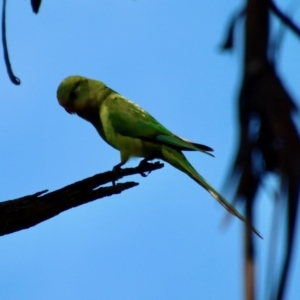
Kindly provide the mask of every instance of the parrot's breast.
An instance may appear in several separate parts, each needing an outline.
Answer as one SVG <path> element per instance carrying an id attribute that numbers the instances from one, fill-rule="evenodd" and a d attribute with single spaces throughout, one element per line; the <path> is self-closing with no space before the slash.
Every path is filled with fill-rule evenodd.
<path id="1" fill-rule="evenodd" d="M 144 157 L 148 155 L 145 152 L 144 142 L 140 139 L 122 135 L 117 132 L 112 125 L 109 117 L 109 113 L 108 108 L 103 104 L 100 110 L 100 116 L 106 141 L 113 147 L 118 150 L 122 153 L 129 158 L 132 157 Z"/>

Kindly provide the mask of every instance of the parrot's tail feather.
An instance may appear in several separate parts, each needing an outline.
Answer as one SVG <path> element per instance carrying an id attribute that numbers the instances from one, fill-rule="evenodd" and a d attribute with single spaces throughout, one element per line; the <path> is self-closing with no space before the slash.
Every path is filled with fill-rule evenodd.
<path id="1" fill-rule="evenodd" d="M 197 151 L 204 152 L 204 153 L 209 155 L 213 157 L 215 156 L 209 152 L 211 152 L 215 151 L 210 147 L 205 145 L 193 142 L 192 142 L 188 140 L 177 136 L 177 137 L 186 143 L 191 145 L 192 147 L 193 148 L 189 147 L 183 148 L 180 150 L 187 151 Z"/>
<path id="2" fill-rule="evenodd" d="M 199 144 L 199 143 L 192 142 L 183 138 L 179 138 L 181 139 L 188 143 L 193 145 L 193 146 L 197 148 L 201 151 L 208 152 L 212 152 L 215 150 L 210 147 L 203 144 Z M 211 155 L 213 154 L 208 153 Z"/>
<path id="3" fill-rule="evenodd" d="M 213 149 L 205 145 L 196 143 L 190 141 L 175 135 L 171 135 L 160 134 L 155 137 L 155 141 L 160 143 L 166 146 L 173 147 L 171 148 L 176 149 L 179 151 L 198 151 L 214 157 L 214 155 L 210 153 L 211 151 L 212 153 Z M 152 141 L 152 138 L 147 138 L 149 139 Z M 143 137 L 144 141 L 146 138 L 144 137 Z"/>
<path id="4" fill-rule="evenodd" d="M 214 150 L 210 147 L 205 145 L 192 142 L 191 143 L 191 144 L 203 151 L 208 152 L 213 152 Z"/>
<path id="5" fill-rule="evenodd" d="M 176 168 L 187 174 L 189 176 L 205 189 L 227 210 L 233 215 L 234 215 L 244 222 L 248 226 L 261 238 L 262 238 L 261 234 L 257 231 L 255 227 L 251 224 L 220 194 L 196 171 L 181 152 L 177 150 L 173 149 L 169 147 L 162 147 L 162 153 L 165 161 L 166 161 Z"/>

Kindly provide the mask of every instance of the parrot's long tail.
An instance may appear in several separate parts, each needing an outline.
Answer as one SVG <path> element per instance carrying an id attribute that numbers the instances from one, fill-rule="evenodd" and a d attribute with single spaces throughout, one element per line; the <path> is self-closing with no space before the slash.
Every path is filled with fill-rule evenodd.
<path id="1" fill-rule="evenodd" d="M 255 229 L 255 227 L 250 224 L 232 205 L 220 194 L 198 173 L 188 161 L 184 155 L 179 151 L 163 145 L 162 149 L 163 159 L 167 162 L 171 164 L 171 165 L 185 173 L 189 176 L 205 189 L 222 205 L 233 215 L 237 217 L 244 222 L 261 238 L 262 238 L 261 234 Z"/>

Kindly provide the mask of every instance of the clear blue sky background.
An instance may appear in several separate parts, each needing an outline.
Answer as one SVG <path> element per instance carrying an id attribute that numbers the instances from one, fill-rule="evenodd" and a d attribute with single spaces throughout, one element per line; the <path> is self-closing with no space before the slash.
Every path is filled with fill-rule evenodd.
<path id="1" fill-rule="evenodd" d="M 7 1 L 7 32 L 10 55 L 15 73 L 22 79 L 22 85 L 17 87 L 10 83 L 2 60 L 0 72 L 0 170 L 1 200 L 12 199 L 46 189 L 54 190 L 97 173 L 109 170 L 119 161 L 119 153 L 103 142 L 91 125 L 77 117 L 68 115 L 56 102 L 56 88 L 64 77 L 77 74 L 101 80 L 114 89 L 139 104 L 175 133 L 195 141 L 209 145 L 215 149 L 216 158 L 189 152 L 188 157 L 201 174 L 218 189 L 222 188 L 234 153 L 237 131 L 235 109 L 237 90 L 240 82 L 241 30 L 237 31 L 239 41 L 237 53 L 221 55 L 218 49 L 231 13 L 244 1 L 107 0 L 50 1 L 44 0 L 39 15 L 31 13 L 30 1 Z M 120 195 L 106 198 L 68 211 L 35 227 L 0 238 L 0 298 L 8 300 L 50 299 L 241 299 L 243 294 L 242 249 L 242 223 L 234 218 L 226 230 L 220 225 L 226 211 L 210 195 L 182 173 L 167 165 L 162 170 L 154 172 L 145 179 L 139 176 L 132 178 L 141 185 Z M 289 33 L 284 40 L 279 68 L 291 93 L 299 98 L 300 43 Z M 264 242 L 256 238 L 260 263 L 258 270 L 262 270 L 269 240 L 269 228 L 272 204 L 271 196 L 276 183 L 273 179 L 272 186 L 262 191 L 257 211 L 257 227 L 265 237 Z M 300 260 L 295 258 L 287 300 L 299 297 Z M 264 273 L 259 279 L 261 288 L 265 281 Z M 266 296 L 260 292 L 261 300 Z M 129 166 L 138 164 L 135 160 Z"/>

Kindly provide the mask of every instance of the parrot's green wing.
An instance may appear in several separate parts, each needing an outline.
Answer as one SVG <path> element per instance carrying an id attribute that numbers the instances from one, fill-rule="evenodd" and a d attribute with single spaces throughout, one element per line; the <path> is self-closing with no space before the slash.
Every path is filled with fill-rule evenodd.
<path id="1" fill-rule="evenodd" d="M 126 136 L 143 139 L 144 140 L 149 140 L 153 142 L 164 144 L 177 148 L 179 150 L 199 151 L 211 155 L 210 151 L 214 150 L 207 146 L 189 141 L 176 136 L 162 125 L 147 112 L 137 105 L 118 94 L 114 94 L 109 97 L 105 104 L 108 113 L 108 117 L 114 130 L 120 134 Z"/>
<path id="2" fill-rule="evenodd" d="M 162 147 L 162 151 L 164 160 L 185 173 L 193 179 L 204 188 L 231 213 L 249 225 L 256 234 L 261 237 L 258 231 L 220 194 L 196 171 L 181 152 L 176 150 L 187 150 L 198 151 L 210 154 L 208 151 L 212 151 L 212 149 L 204 145 L 194 143 L 181 138 L 175 135 L 167 129 L 148 113 L 137 105 L 118 94 L 115 94 L 110 96 L 104 103 L 110 124 L 116 132 L 124 136 L 141 139 L 163 144 L 170 147 Z"/>

